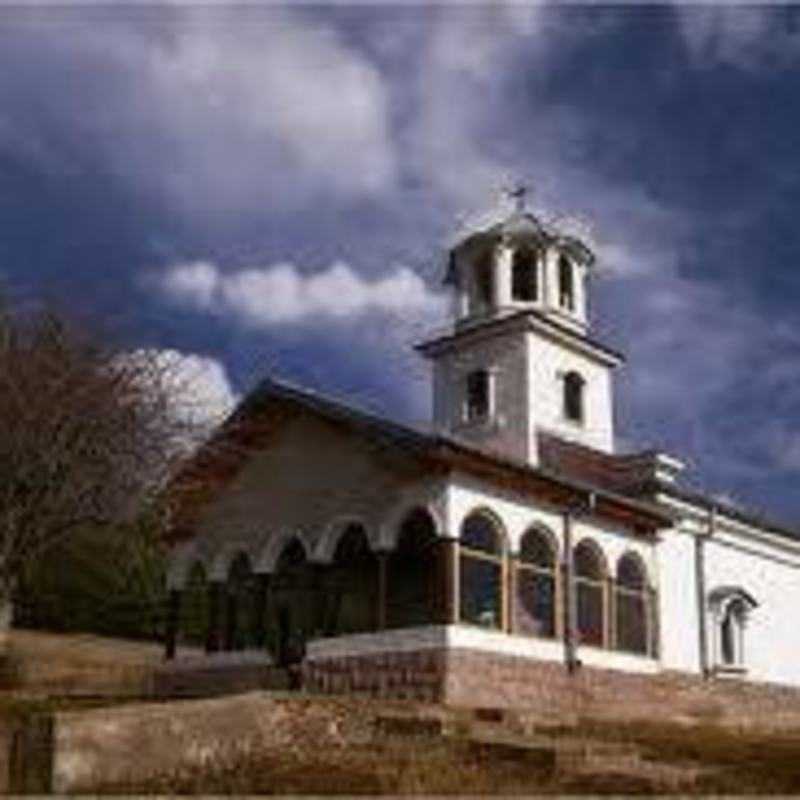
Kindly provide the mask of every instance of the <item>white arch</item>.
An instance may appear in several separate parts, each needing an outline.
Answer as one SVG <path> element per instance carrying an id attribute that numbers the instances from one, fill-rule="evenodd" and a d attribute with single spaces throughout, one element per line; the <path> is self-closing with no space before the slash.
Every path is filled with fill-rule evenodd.
<path id="1" fill-rule="evenodd" d="M 414 511 L 421 510 L 429 514 L 434 527 L 434 533 L 438 537 L 443 535 L 444 527 L 440 512 L 432 502 L 426 500 L 418 502 L 406 500 L 396 504 L 390 512 L 384 518 L 378 528 L 377 541 L 374 545 L 370 542 L 372 550 L 394 550 L 397 546 L 401 527 L 406 518 Z"/>
<path id="2" fill-rule="evenodd" d="M 225 544 L 214 553 L 208 573 L 208 581 L 223 582 L 227 580 L 232 563 L 241 553 L 245 554 L 249 560 L 251 567 L 254 561 L 253 555 L 245 544 L 239 543 L 233 544 Z"/>
<path id="3" fill-rule="evenodd" d="M 303 548 L 307 559 L 311 560 L 312 550 L 305 533 L 300 529 L 294 529 L 284 528 L 273 533 L 268 539 L 265 545 L 258 554 L 251 562 L 253 566 L 253 572 L 259 574 L 270 574 L 274 572 L 278 561 L 285 547 L 294 540 L 298 540 Z"/>
<path id="4" fill-rule="evenodd" d="M 200 562 L 208 573 L 209 565 L 201 552 L 196 539 L 180 543 L 171 549 L 167 557 L 166 587 L 168 591 L 182 591 L 186 586 L 191 570 L 195 563 Z"/>
<path id="5" fill-rule="evenodd" d="M 370 549 L 373 549 L 374 542 L 376 537 L 363 518 L 353 515 L 344 515 L 336 518 L 328 524 L 313 551 L 313 562 L 321 564 L 330 564 L 333 560 L 338 543 L 341 537 L 350 526 L 357 526 L 362 528 L 365 532 Z"/>

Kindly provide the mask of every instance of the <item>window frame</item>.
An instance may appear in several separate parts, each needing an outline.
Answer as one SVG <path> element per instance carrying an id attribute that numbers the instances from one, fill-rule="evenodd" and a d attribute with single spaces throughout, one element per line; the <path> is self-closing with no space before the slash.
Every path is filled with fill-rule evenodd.
<path id="1" fill-rule="evenodd" d="M 563 375 L 563 389 L 562 406 L 563 418 L 570 423 L 581 426 L 585 425 L 586 415 L 585 398 L 586 380 L 577 370 L 570 370 Z M 570 413 L 576 410 L 576 414 Z"/>
<path id="2" fill-rule="evenodd" d="M 494 415 L 494 380 L 492 370 L 483 367 L 467 372 L 464 377 L 464 390 L 462 410 L 462 421 L 466 424 L 478 424 L 490 421 Z M 470 383 L 479 376 L 483 383 L 480 392 L 483 396 L 480 404 L 473 403 L 473 388 Z M 478 411 L 475 406 L 479 406 Z"/>

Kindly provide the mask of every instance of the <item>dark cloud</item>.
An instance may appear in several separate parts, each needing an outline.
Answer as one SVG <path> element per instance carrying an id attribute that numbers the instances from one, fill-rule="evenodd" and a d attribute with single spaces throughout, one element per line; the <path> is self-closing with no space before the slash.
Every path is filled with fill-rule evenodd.
<path id="1" fill-rule="evenodd" d="M 632 355 L 619 382 L 619 428 L 626 440 L 661 444 L 692 459 L 712 486 L 790 516 L 799 516 L 791 489 L 800 469 L 800 442 L 793 432 L 798 402 L 796 322 L 799 176 L 794 152 L 800 100 L 795 70 L 799 50 L 789 17 L 775 8 L 455 6 L 417 8 L 113 7 L 4 9 L 0 29 L 0 271 L 17 295 L 56 294 L 118 322 L 120 332 L 136 344 L 207 354 L 223 361 L 239 389 L 267 366 L 303 381 L 382 404 L 398 415 L 419 418 L 428 406 L 424 371 L 407 349 L 420 327 L 404 327 L 374 313 L 332 325 L 243 327 L 234 317 L 170 304 L 142 278 L 194 260 L 214 263 L 224 275 L 286 262 L 310 276 L 341 260 L 368 281 L 410 265 L 437 289 L 446 234 L 460 214 L 487 206 L 502 183 L 518 176 L 534 179 L 534 206 L 586 215 L 595 225 L 601 272 L 594 305 L 598 333 Z"/>

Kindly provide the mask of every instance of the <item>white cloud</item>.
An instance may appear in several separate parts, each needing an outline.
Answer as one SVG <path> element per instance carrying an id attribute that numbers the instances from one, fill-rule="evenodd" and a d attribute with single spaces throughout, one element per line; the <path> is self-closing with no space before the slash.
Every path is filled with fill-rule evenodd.
<path id="1" fill-rule="evenodd" d="M 312 323 L 318 319 L 352 320 L 371 312 L 420 318 L 440 316 L 445 310 L 444 297 L 431 291 L 417 274 L 406 267 L 399 267 L 385 276 L 370 280 L 361 276 L 346 264 L 337 261 L 325 271 L 304 275 L 291 263 L 281 263 L 262 268 L 252 268 L 223 272 L 213 262 L 198 261 L 173 265 L 155 279 L 156 285 L 168 300 L 201 311 L 227 317 L 250 327 L 264 327 L 281 324 Z"/>
<path id="2" fill-rule="evenodd" d="M 179 420 L 185 422 L 191 427 L 206 432 L 219 424 L 232 410 L 239 398 L 231 385 L 224 365 L 217 359 L 192 353 L 185 353 L 172 349 L 166 349 L 157 352 L 157 359 L 164 369 L 164 378 L 173 403 L 172 412 Z"/>
<path id="3" fill-rule="evenodd" d="M 158 25 L 147 24 L 148 13 L 128 12 L 115 17 L 100 15 L 95 22 L 75 9 L 61 11 L 73 25 L 42 24 L 34 14 L 17 14 L 18 40 L 28 42 L 30 51 L 45 53 L 35 89 L 61 121 L 66 135 L 94 157 L 101 153 L 113 173 L 155 194 L 173 210 L 192 215 L 228 215 L 244 210 L 306 207 L 310 198 L 318 194 L 357 199 L 387 189 L 394 180 L 396 167 L 390 129 L 387 86 L 377 67 L 332 26 L 302 10 L 283 7 L 207 8 L 196 5 L 151 11 Z M 62 74 L 70 75 L 76 103 L 85 112 L 75 117 L 72 106 L 64 107 L 63 94 L 41 88 L 58 85 Z M 15 132 L 18 141 L 36 140 L 36 128 Z"/>

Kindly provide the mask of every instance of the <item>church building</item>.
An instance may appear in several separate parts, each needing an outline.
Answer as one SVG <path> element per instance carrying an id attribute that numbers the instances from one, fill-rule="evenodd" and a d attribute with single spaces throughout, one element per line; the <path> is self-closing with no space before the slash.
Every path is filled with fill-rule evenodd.
<path id="1" fill-rule="evenodd" d="M 445 332 L 416 346 L 432 368 L 433 424 L 424 430 L 404 425 L 297 386 L 268 378 L 248 396 L 188 469 L 197 480 L 181 493 L 171 533 L 169 658 L 185 643 L 203 644 L 212 659 L 231 651 L 249 651 L 281 664 L 298 662 L 308 689 L 433 699 L 469 705 L 548 704 L 556 709 L 571 685 L 610 697 L 669 684 L 688 692 L 729 691 L 731 686 L 800 686 L 800 629 L 794 616 L 800 605 L 800 538 L 796 532 L 683 487 L 681 460 L 660 451 L 617 452 L 613 416 L 614 373 L 625 357 L 594 338 L 586 311 L 595 262 L 588 244 L 550 225 L 520 205 L 503 218 L 464 236 L 451 250 L 444 280 L 454 299 L 454 319 Z"/>

